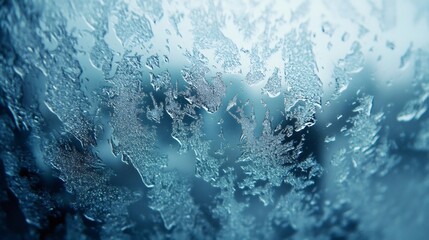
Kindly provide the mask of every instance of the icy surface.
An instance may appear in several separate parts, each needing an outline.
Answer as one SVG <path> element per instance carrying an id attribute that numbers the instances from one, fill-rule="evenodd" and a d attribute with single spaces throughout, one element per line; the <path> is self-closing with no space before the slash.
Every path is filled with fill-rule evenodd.
<path id="1" fill-rule="evenodd" d="M 0 227 L 2 238 L 13 239 L 427 239 L 429 216 L 429 26 L 429 4 L 424 1 L 341 1 L 195 1 L 119 0 L 11 1 L 5 0 L 0 10 Z"/>

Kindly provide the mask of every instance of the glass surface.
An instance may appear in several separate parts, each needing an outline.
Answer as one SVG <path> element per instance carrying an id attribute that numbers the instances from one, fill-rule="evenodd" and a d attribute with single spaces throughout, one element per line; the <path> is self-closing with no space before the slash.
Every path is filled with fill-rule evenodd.
<path id="1" fill-rule="evenodd" d="M 429 2 L 424 0 L 308 1 L 247 1 L 105 0 L 23 1 L 0 0 L 0 238 L 11 239 L 368 239 L 427 239 L 429 218 L 429 11 Z"/>

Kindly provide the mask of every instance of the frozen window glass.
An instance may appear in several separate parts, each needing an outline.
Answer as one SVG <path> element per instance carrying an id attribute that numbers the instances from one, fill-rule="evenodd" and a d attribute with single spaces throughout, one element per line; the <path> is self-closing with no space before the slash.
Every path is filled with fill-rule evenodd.
<path id="1" fill-rule="evenodd" d="M 422 0 L 243 1 L 111 0 L 18 1 L 2 0 L 0 11 L 0 238 L 11 239 L 427 239 L 429 217 L 429 2 Z"/>

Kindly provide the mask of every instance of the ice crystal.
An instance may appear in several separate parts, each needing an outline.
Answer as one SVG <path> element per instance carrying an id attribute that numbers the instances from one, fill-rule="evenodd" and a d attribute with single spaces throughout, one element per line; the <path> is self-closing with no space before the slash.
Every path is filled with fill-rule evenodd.
<path id="1" fill-rule="evenodd" d="M 0 230 L 4 239 L 343 239 L 426 239 L 429 205 L 427 195 L 429 191 L 429 114 L 427 109 L 429 96 L 428 4 L 418 1 L 247 1 L 192 1 L 120 0 L 6 1 L 0 7 L 0 164 Z"/>

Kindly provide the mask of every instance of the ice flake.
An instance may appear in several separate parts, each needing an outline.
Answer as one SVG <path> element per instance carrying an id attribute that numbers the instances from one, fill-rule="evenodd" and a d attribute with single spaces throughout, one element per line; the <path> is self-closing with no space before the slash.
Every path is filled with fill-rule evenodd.
<path id="1" fill-rule="evenodd" d="M 154 70 L 155 67 L 159 68 L 160 67 L 159 56 L 157 55 L 153 55 L 148 58 L 147 57 L 146 66 L 149 70 Z"/>
<path id="2" fill-rule="evenodd" d="M 314 124 L 314 115 L 321 102 L 322 84 L 315 72 L 316 68 L 316 64 L 314 61 L 314 56 L 306 25 L 302 25 L 296 30 L 292 30 L 285 38 L 283 49 L 283 58 L 285 62 L 284 68 L 286 83 L 286 88 L 284 101 L 286 116 L 289 119 L 296 119 L 295 130 L 299 131 Z"/>
<path id="3" fill-rule="evenodd" d="M 263 91 L 273 98 L 279 96 L 281 91 L 281 80 L 279 76 L 279 69 L 277 68 L 275 68 L 273 72 L 271 77 L 268 80 L 265 86 L 264 85 Z"/>
<path id="4" fill-rule="evenodd" d="M 133 13 L 125 13 L 124 15 L 120 15 L 121 18 L 115 26 L 115 30 L 117 35 L 122 42 L 123 46 L 132 46 L 137 44 L 141 44 L 148 41 L 153 38 L 153 34 L 151 24 L 146 17 L 137 15 Z"/>

